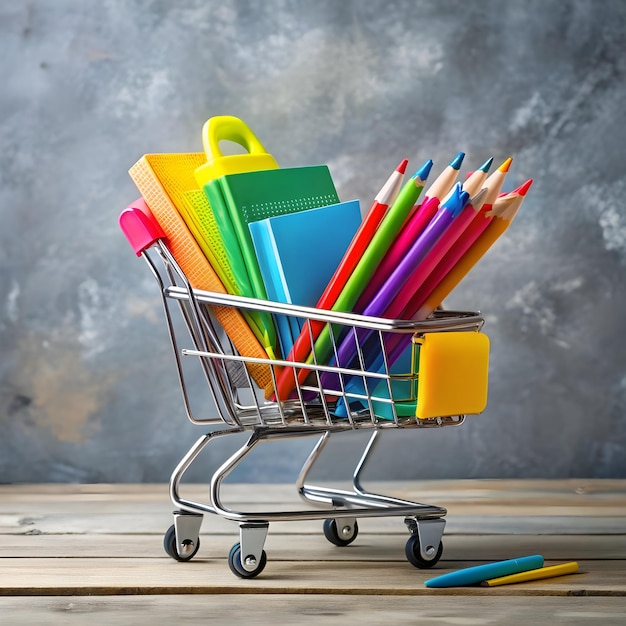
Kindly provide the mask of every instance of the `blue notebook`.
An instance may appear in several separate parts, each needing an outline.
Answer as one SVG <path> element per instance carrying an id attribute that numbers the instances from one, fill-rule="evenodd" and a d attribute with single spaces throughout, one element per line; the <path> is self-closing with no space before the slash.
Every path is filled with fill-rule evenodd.
<path id="1" fill-rule="evenodd" d="M 361 222 L 360 204 L 357 200 L 271 217 L 248 224 L 268 299 L 279 302 L 307 306 L 315 306 L 344 255 Z M 302 320 L 291 316 L 275 316 L 283 356 L 287 355 L 301 331 Z"/>

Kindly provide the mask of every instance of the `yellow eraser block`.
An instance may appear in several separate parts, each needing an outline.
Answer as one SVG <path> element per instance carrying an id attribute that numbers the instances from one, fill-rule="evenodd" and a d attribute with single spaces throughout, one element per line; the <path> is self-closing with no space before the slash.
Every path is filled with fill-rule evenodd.
<path id="1" fill-rule="evenodd" d="M 427 333 L 418 341 L 421 345 L 419 353 L 419 369 L 416 416 L 422 418 L 480 413 L 485 409 L 487 401 L 488 379 L 489 339 L 484 333 L 468 331 L 466 332 L 445 332 Z"/>

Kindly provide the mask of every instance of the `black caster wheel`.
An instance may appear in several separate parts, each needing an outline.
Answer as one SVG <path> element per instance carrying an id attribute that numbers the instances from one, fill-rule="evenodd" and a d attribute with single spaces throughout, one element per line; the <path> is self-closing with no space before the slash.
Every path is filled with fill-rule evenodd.
<path id="1" fill-rule="evenodd" d="M 358 525 L 355 519 L 353 526 L 343 524 L 341 519 L 337 520 L 333 518 L 324 520 L 323 529 L 324 534 L 328 541 L 339 547 L 347 546 L 355 540 L 358 534 Z M 338 522 L 341 528 L 341 532 L 339 533 Z"/>
<path id="2" fill-rule="evenodd" d="M 171 525 L 165 534 L 163 543 L 165 552 L 172 558 L 178 561 L 184 562 L 192 559 L 198 551 L 200 546 L 200 539 L 198 538 L 194 546 L 193 542 L 184 543 L 184 552 L 182 555 L 178 553 L 177 547 L 176 534 L 174 525 Z"/>
<path id="3" fill-rule="evenodd" d="M 420 543 L 417 535 L 411 535 L 408 540 L 405 547 L 405 554 L 407 559 L 414 567 L 422 569 L 432 567 L 440 560 L 443 550 L 443 543 L 440 542 L 437 550 L 429 560 L 424 559 L 420 552 Z"/>
<path id="4" fill-rule="evenodd" d="M 246 579 L 253 578 L 259 575 L 265 568 L 267 561 L 266 551 L 262 551 L 260 560 L 255 569 L 251 571 L 246 570 L 243 566 L 241 556 L 241 544 L 239 543 L 234 544 L 229 553 L 228 560 L 229 566 L 231 570 L 236 576 Z"/>

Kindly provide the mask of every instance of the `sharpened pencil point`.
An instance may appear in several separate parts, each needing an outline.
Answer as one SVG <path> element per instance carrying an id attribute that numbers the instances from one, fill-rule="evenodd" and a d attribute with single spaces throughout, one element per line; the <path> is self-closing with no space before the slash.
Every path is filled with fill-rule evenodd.
<path id="1" fill-rule="evenodd" d="M 497 170 L 503 173 L 507 173 L 508 172 L 512 162 L 512 158 L 510 157 L 504 161 Z"/>
<path id="2" fill-rule="evenodd" d="M 487 174 L 493 162 L 493 157 L 490 157 L 479 169 L 478 167 L 479 170 Z"/>
<path id="3" fill-rule="evenodd" d="M 404 174 L 406 170 L 406 168 L 408 164 L 408 159 L 403 159 L 403 160 L 398 166 L 396 169 L 399 173 Z"/>
<path id="4" fill-rule="evenodd" d="M 465 152 L 459 152 L 455 158 L 454 158 L 450 164 L 450 168 L 451 167 L 456 170 L 459 170 L 463 161 L 465 156 Z"/>
<path id="5" fill-rule="evenodd" d="M 423 182 L 427 179 L 430 173 L 431 169 L 433 165 L 433 161 L 429 159 L 422 166 L 413 176 L 412 178 L 420 178 Z"/>
<path id="6" fill-rule="evenodd" d="M 528 180 L 517 188 L 512 192 L 521 196 L 525 196 L 529 189 L 533 183 L 533 179 L 528 179 Z"/>

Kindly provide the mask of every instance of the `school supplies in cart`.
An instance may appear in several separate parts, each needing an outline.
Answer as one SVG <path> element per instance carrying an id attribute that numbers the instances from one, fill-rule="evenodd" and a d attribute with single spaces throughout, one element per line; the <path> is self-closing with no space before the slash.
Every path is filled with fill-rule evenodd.
<path id="1" fill-rule="evenodd" d="M 216 514 L 239 525 L 239 539 L 228 555 L 230 570 L 242 579 L 258 576 L 268 563 L 264 547 L 269 526 L 273 521 L 322 520 L 324 536 L 336 546 L 347 546 L 357 538 L 359 517 L 402 516 L 410 534 L 404 552 L 412 566 L 433 567 L 442 556 L 446 509 L 368 492 L 359 481 L 384 430 L 401 428 L 405 431 L 461 425 L 469 414 L 482 412 L 487 396 L 489 340 L 482 331 L 484 320 L 478 313 L 432 310 L 426 319 L 410 319 L 435 297 L 460 279 L 453 271 L 460 265 L 466 272 L 506 228 L 495 220 L 510 222 L 523 198 L 522 190 L 493 204 L 488 215 L 479 208 L 468 222 L 480 224 L 466 242 L 461 235 L 433 268 L 438 280 L 420 301 L 409 298 L 400 318 L 379 317 L 376 296 L 364 305 L 365 315 L 352 310 L 380 264 L 421 208 L 417 201 L 433 163 L 428 160 L 400 190 L 401 170 L 394 173 L 365 238 L 361 224 L 353 224 L 354 233 L 332 251 L 339 259 L 324 289 L 322 280 L 315 289 L 327 295 L 334 278 L 342 277 L 329 309 L 268 300 L 258 260 L 272 251 L 271 237 L 260 237 L 254 247 L 251 232 L 264 227 L 255 223 L 278 215 L 303 217 L 305 211 L 323 214 L 321 207 L 341 206 L 326 166 L 271 168 L 233 174 L 197 164 L 196 185 L 181 193 L 187 209 L 196 202 L 194 220 L 208 208 L 195 194 L 202 186 L 224 249 L 202 251 L 174 206 L 138 177 L 148 204 L 139 201 L 121 213 L 120 225 L 135 253 L 146 261 L 156 279 L 163 304 L 187 416 L 194 423 L 212 426 L 186 453 L 170 478 L 170 496 L 175 506 L 174 523 L 163 536 L 166 554 L 179 561 L 188 561 L 198 554 L 200 530 L 204 514 Z M 222 483 L 258 444 L 310 436 L 318 438 L 296 482 L 296 492 L 307 504 L 301 509 L 258 511 L 252 507 L 237 511 L 222 500 Z M 470 192 L 459 188 L 450 192 L 464 154 L 460 154 L 434 182 L 432 196 L 440 205 L 408 248 L 408 262 L 402 258 L 376 293 L 387 288 L 392 303 L 410 282 L 414 263 L 423 264 L 470 201 Z M 331 436 L 370 429 L 371 436 L 353 474 L 353 485 L 349 489 L 315 485 L 308 478 Z M 180 484 L 190 466 L 218 437 L 248 433 L 248 439 L 212 473 L 207 501 L 191 500 L 181 495 Z M 263 316 L 284 318 L 307 338 L 300 353 L 293 347 L 286 359 L 264 351 L 247 322 Z M 185 363 L 198 364 L 215 404 L 215 414 L 200 418 L 193 408 Z M 232 267 L 211 268 L 224 260 L 230 241 L 237 244 L 255 298 L 231 292 L 235 275 Z M 351 336 L 356 357 L 343 362 L 338 353 L 345 338 Z M 198 254 L 213 272 L 204 283 L 194 273 Z M 242 322 L 256 342 L 249 344 L 235 336 Z M 258 147 L 250 148 L 263 161 L 268 153 Z M 463 251 L 450 268 L 447 263 L 462 247 Z M 173 216 L 179 219 L 174 230 L 167 221 Z M 433 235 L 422 250 L 424 232 Z M 363 247 L 355 259 L 356 241 Z M 180 312 L 182 325 L 172 321 Z M 300 262 L 296 254 L 288 264 Z M 191 240 L 191 257 L 185 247 Z"/>

